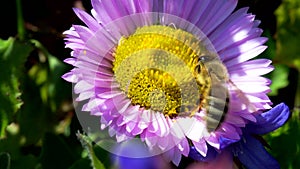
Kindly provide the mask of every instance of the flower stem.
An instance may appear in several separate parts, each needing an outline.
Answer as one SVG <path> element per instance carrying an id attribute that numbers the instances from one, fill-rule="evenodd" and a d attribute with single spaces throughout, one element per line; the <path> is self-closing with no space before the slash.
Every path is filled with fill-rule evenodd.
<path id="1" fill-rule="evenodd" d="M 21 0 L 16 0 L 17 16 L 17 27 L 18 35 L 20 39 L 20 40 L 24 40 L 25 38 L 25 29 L 23 17 L 22 11 L 22 7 Z"/>
<path id="2" fill-rule="evenodd" d="M 299 112 L 300 114 L 300 71 L 298 71 L 297 87 L 296 92 L 296 96 L 294 105 L 295 109 L 295 112 Z"/>

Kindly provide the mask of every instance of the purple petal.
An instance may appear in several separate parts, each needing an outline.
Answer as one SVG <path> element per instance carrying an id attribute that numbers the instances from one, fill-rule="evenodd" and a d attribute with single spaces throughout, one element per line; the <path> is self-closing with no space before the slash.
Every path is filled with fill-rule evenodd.
<path id="1" fill-rule="evenodd" d="M 267 152 L 262 144 L 257 140 L 251 136 L 249 135 L 245 135 L 243 139 L 235 145 L 233 152 L 235 156 L 236 155 L 246 168 L 253 169 L 279 169 L 280 167 L 277 161 Z"/>
<path id="2" fill-rule="evenodd" d="M 227 45 L 231 45 L 236 42 L 232 39 L 227 37 L 230 37 L 235 33 L 240 31 L 243 30 L 243 26 L 249 25 L 249 23 L 251 27 L 251 21 L 248 21 L 250 20 L 246 18 L 247 16 L 247 12 L 248 8 L 242 8 L 232 14 L 220 25 L 213 31 L 209 37 L 212 42 L 214 45 L 217 51 L 220 51 L 225 48 L 229 46 Z M 223 42 L 225 41 L 226 43 Z"/>
<path id="3" fill-rule="evenodd" d="M 239 140 L 233 139 L 229 139 L 224 137 L 220 137 L 219 141 L 220 143 L 220 149 L 223 149 L 229 145 L 231 145 L 231 144 L 236 142 Z"/>
<path id="4" fill-rule="evenodd" d="M 252 60 L 236 65 L 233 67 L 228 68 L 230 72 L 231 71 L 235 70 L 237 71 L 243 69 L 249 69 L 258 67 L 262 68 L 264 67 L 268 67 L 272 62 L 271 60 L 267 59 L 254 59 L 256 60 Z"/>
<path id="5" fill-rule="evenodd" d="M 124 3 L 120 1 L 112 0 L 102 0 L 102 3 L 101 3 L 104 9 L 105 9 L 107 13 L 113 20 L 116 19 L 120 18 L 124 16 L 128 15 L 127 11 L 125 10 Z"/>
<path id="6" fill-rule="evenodd" d="M 102 27 L 100 25 L 97 21 L 84 11 L 80 9 L 76 8 L 73 8 L 73 9 L 76 14 L 90 29 L 95 32 Z"/>
<path id="7" fill-rule="evenodd" d="M 73 72 L 69 72 L 65 74 L 62 76 L 63 79 L 69 82 L 76 83 L 78 82 L 78 78 Z"/>
<path id="8" fill-rule="evenodd" d="M 78 25 L 74 25 L 72 26 L 76 29 L 75 30 L 83 41 L 86 42 L 92 37 L 93 37 L 94 33 L 88 28 L 84 26 Z"/>
<path id="9" fill-rule="evenodd" d="M 224 131 L 226 134 L 226 136 L 225 137 L 229 139 L 238 140 L 240 139 L 240 137 L 238 133 L 236 131 L 235 127 L 234 127 L 231 125 L 224 123 L 225 124 L 221 125 L 220 129 Z"/>
<path id="10" fill-rule="evenodd" d="M 193 144 L 196 149 L 201 155 L 205 157 L 207 153 L 208 149 L 208 147 L 204 139 L 203 139 L 201 140 L 199 141 L 201 142 L 197 142 L 193 141 Z"/>
<path id="11" fill-rule="evenodd" d="M 283 125 L 287 120 L 290 114 L 289 107 L 283 103 L 279 104 L 270 110 L 261 114 L 257 115 L 256 116 L 257 122 L 255 123 L 249 123 L 246 127 L 247 131 L 252 133 L 259 134 L 265 134 L 275 130 Z"/>
<path id="12" fill-rule="evenodd" d="M 207 162 L 212 160 L 215 159 L 218 153 L 217 152 L 212 146 L 208 145 L 208 150 L 206 156 L 207 157 L 202 156 L 196 149 L 194 146 L 192 146 L 190 148 L 189 157 L 195 160 L 200 161 Z"/>
<path id="13" fill-rule="evenodd" d="M 184 139 L 179 143 L 178 144 L 177 146 L 178 148 L 184 156 L 188 156 L 188 155 L 190 151 L 190 149 L 189 144 L 187 139 L 186 138 Z"/>
<path id="14" fill-rule="evenodd" d="M 204 12 L 205 10 L 208 6 L 210 2 L 210 0 L 202 0 L 201 3 L 197 3 L 198 1 L 199 0 L 195 0 L 193 1 L 195 2 L 191 1 L 186 2 L 192 4 L 193 2 L 193 7 L 189 14 L 188 22 L 189 20 L 190 22 L 195 24 L 200 20 L 201 16 L 205 14 Z"/>
<path id="15" fill-rule="evenodd" d="M 106 24 L 110 22 L 111 20 L 112 22 L 112 20 L 108 13 L 109 10 L 107 10 L 103 7 L 103 3 L 99 0 L 94 0 L 90 1 L 92 2 L 93 9 L 95 10 L 95 13 L 97 13 L 97 17 L 96 17 L 98 21 L 102 23 L 102 24 Z M 112 12 L 114 12 L 113 10 Z"/>
<path id="16" fill-rule="evenodd" d="M 182 157 L 179 150 L 178 149 L 174 149 L 173 157 L 172 158 L 172 162 L 177 166 L 178 166 L 181 160 L 181 156 Z"/>
<path id="17" fill-rule="evenodd" d="M 201 162 L 193 163 L 186 168 L 189 169 L 231 169 L 235 168 L 233 162 L 233 160 L 231 152 L 227 151 L 223 151 L 222 153 L 218 154 L 218 155 L 214 160 L 207 163 L 208 162 Z"/>
<path id="18" fill-rule="evenodd" d="M 254 48 L 248 50 L 248 51 L 241 53 L 235 57 L 234 56 L 231 60 L 225 61 L 224 60 L 225 65 L 229 67 L 230 66 L 231 66 L 242 63 L 243 62 L 247 61 L 257 56 L 263 52 L 267 47 L 268 46 L 261 45 L 263 46 L 258 46 Z M 228 55 L 228 56 L 232 54 L 232 53 Z M 223 53 L 222 55 L 224 55 Z"/>
<path id="19" fill-rule="evenodd" d="M 258 37 L 253 39 L 252 39 L 245 41 L 244 41 L 240 44 L 236 44 L 229 47 L 225 50 L 221 52 L 220 53 L 225 56 L 227 57 L 223 59 L 228 60 L 235 59 L 240 55 L 258 47 L 265 43 L 267 40 L 267 38 L 262 37 Z"/>
<path id="20" fill-rule="evenodd" d="M 151 11 L 153 7 L 153 0 L 147 0 L 149 1 L 142 0 L 138 0 L 133 2 L 136 9 L 136 12 L 139 13 L 144 13 L 151 12 Z"/>
<path id="21" fill-rule="evenodd" d="M 198 21 L 197 26 L 199 26 L 204 33 L 208 34 L 212 31 L 226 19 L 232 12 L 236 6 L 238 1 L 236 0 L 228 0 L 226 1 L 211 1 L 209 2 L 215 3 L 212 8 L 207 8 L 207 11 L 204 12 L 205 14 L 202 19 Z"/>

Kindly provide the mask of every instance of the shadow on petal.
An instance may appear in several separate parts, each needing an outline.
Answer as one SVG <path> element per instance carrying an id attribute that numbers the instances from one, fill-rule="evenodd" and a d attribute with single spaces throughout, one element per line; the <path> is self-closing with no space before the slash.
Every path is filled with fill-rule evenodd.
<path id="1" fill-rule="evenodd" d="M 256 139 L 250 135 L 244 135 L 244 138 L 239 142 L 234 145 L 235 146 L 233 151 L 234 153 L 246 168 L 253 169 L 279 169 L 280 167 L 277 161 L 267 152 L 262 144 Z"/>
<path id="2" fill-rule="evenodd" d="M 209 162 L 200 162 L 194 163 L 188 166 L 187 169 L 233 169 L 234 167 L 234 165 L 232 155 L 231 153 L 227 151 L 223 151 L 222 153 L 218 155 L 215 159 Z"/>

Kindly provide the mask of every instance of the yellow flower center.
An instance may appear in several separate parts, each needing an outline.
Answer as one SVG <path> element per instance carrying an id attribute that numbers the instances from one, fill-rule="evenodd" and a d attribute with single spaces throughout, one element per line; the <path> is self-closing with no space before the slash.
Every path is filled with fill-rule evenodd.
<path id="1" fill-rule="evenodd" d="M 120 86 L 121 90 L 130 98 L 132 105 L 138 105 L 143 108 L 163 113 L 168 116 L 172 117 L 180 115 L 180 113 L 187 113 L 191 115 L 205 106 L 205 98 L 209 93 L 211 81 L 207 71 L 204 66 L 199 60 L 199 56 L 203 54 L 205 50 L 200 41 L 193 35 L 183 30 L 160 25 L 153 25 L 139 28 L 133 34 L 128 37 L 123 37 L 116 48 L 114 55 L 115 59 L 113 63 L 113 69 L 115 77 Z"/>

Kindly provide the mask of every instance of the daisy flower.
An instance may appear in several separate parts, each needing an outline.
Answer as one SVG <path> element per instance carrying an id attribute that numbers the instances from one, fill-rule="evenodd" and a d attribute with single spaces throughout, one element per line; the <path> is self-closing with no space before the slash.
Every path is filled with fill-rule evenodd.
<path id="1" fill-rule="evenodd" d="M 261 37 L 262 31 L 258 26 L 260 22 L 256 20 L 254 15 L 247 13 L 248 8 L 239 9 L 233 12 L 237 4 L 237 0 L 146 0 L 92 0 L 92 6 L 91 15 L 81 9 L 73 9 L 77 15 L 87 26 L 75 25 L 65 32 L 66 47 L 72 49 L 72 57 L 64 60 L 75 67 L 63 76 L 65 80 L 74 83 L 74 91 L 77 95 L 76 102 L 88 101 L 83 105 L 82 110 L 99 117 L 101 129 L 108 129 L 110 136 L 115 136 L 117 142 L 121 142 L 134 139 L 139 139 L 144 142 L 153 154 L 161 154 L 176 165 L 180 162 L 182 155 L 188 156 L 192 145 L 199 154 L 205 157 L 209 154 L 209 148 L 218 151 L 240 140 L 244 128 L 248 123 L 257 121 L 255 115 L 260 114 L 265 110 L 271 108 L 271 102 L 267 95 L 269 91 L 270 80 L 260 76 L 274 70 L 269 59 L 251 59 L 262 53 L 266 48 L 265 43 L 268 39 Z"/>

